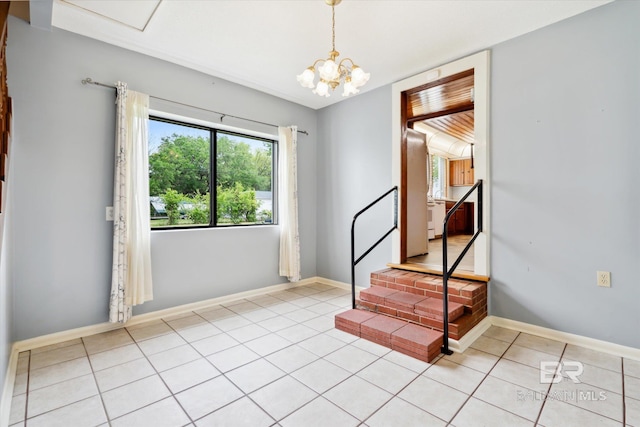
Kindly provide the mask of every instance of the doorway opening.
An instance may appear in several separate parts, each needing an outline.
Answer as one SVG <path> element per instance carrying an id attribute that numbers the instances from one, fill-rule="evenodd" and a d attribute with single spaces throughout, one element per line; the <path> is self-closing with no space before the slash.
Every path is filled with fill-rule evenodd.
<path id="1" fill-rule="evenodd" d="M 423 160 L 426 166 L 426 187 L 427 233 L 428 249 L 425 253 L 415 255 L 407 248 L 407 263 L 441 272 L 443 267 L 442 240 L 444 218 L 456 202 L 475 183 L 473 150 L 474 138 L 474 70 L 470 69 L 403 92 L 402 96 L 406 98 L 403 118 L 406 122 L 406 127 L 425 135 L 426 154 Z M 460 207 L 448 225 L 448 263 L 450 268 L 473 235 L 476 206 L 475 201 L 471 199 Z M 472 274 L 474 270 L 473 247 L 465 256 L 457 269 Z M 406 173 L 409 178 L 416 173 L 422 173 L 421 169 L 412 167 L 415 162 L 408 158 Z M 421 208 L 410 196 L 406 204 L 409 213 Z M 407 235 L 409 243 L 416 234 L 414 227 L 410 227 L 411 232 Z"/>
<path id="2" fill-rule="evenodd" d="M 488 103 L 488 64 L 489 52 L 485 51 L 404 80 L 393 85 L 393 181 L 399 188 L 399 233 L 394 234 L 392 266 L 421 271 L 442 273 L 442 223 L 446 213 L 478 179 L 483 179 L 485 185 L 483 231 L 457 268 L 458 275 L 473 278 L 487 278 L 489 274 L 489 210 Z M 476 230 L 476 200 L 469 200 L 455 213 L 448 225 L 448 261 L 452 264 Z M 424 198 L 415 192 L 415 174 L 420 175 L 426 173 L 428 183 Z M 421 153 L 414 148 L 418 133 L 423 135 L 428 154 L 418 162 L 415 157 Z M 416 249 L 415 239 L 421 240 L 426 231 L 428 244 L 424 253 Z M 427 218 L 426 225 L 415 218 Z"/>

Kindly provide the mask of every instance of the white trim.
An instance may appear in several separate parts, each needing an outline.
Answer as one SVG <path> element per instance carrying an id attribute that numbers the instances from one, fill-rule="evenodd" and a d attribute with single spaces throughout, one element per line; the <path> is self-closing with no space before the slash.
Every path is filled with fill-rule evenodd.
<path id="1" fill-rule="evenodd" d="M 14 385 L 17 371 L 18 357 L 19 353 L 13 345 L 11 352 L 6 373 L 4 384 L 0 401 L 0 426 L 8 426 L 9 424 Z"/>
<path id="2" fill-rule="evenodd" d="M 454 340 L 449 338 L 449 347 L 453 352 L 461 353 L 465 351 L 478 338 L 492 326 L 490 316 L 483 319 L 459 340 Z"/>
<path id="3" fill-rule="evenodd" d="M 249 136 L 274 140 L 277 141 L 278 137 L 277 133 L 274 134 L 270 133 L 256 131 L 249 129 L 212 122 L 207 120 L 203 120 L 192 117 L 171 113 L 165 111 L 149 108 L 149 115 L 152 116 L 189 124 L 201 126 L 229 132 L 240 133 Z"/>
<path id="4" fill-rule="evenodd" d="M 401 94 L 405 91 L 445 77 L 450 76 L 469 69 L 474 69 L 474 89 L 475 117 L 474 136 L 475 140 L 474 155 L 476 159 L 474 175 L 476 179 L 483 179 L 483 201 L 484 205 L 483 224 L 483 231 L 475 241 L 474 273 L 483 276 L 490 276 L 490 215 L 491 211 L 490 200 L 490 158 L 489 154 L 490 92 L 490 53 L 488 49 L 397 82 L 392 85 L 392 185 L 397 185 L 400 189 L 401 181 L 401 141 L 402 137 L 401 110 Z M 400 233 L 396 232 L 392 234 L 392 263 L 400 264 Z"/>
<path id="5" fill-rule="evenodd" d="M 0 426 L 8 426 L 12 397 L 17 368 L 18 356 L 20 352 L 112 330 L 175 315 L 206 308 L 210 306 L 245 298 L 317 283 L 324 284 L 347 290 L 351 288 L 350 284 L 316 276 L 293 283 L 280 284 L 211 299 L 134 316 L 126 324 L 112 323 L 104 323 L 51 334 L 17 342 L 13 344 L 1 397 L 0 402 Z M 617 356 L 640 361 L 640 349 L 629 347 L 587 337 L 581 336 L 495 316 L 487 316 L 460 340 L 449 339 L 449 346 L 451 350 L 459 353 L 463 352 L 492 325 L 514 330 L 579 346 Z M 357 292 L 365 288 L 356 286 Z"/>
<path id="6" fill-rule="evenodd" d="M 328 285 L 347 290 L 351 291 L 351 284 L 350 284 L 343 282 L 333 280 L 320 277 L 315 277 L 315 282 Z M 357 286 L 355 286 L 357 295 L 361 290 L 366 289 L 365 287 Z"/>
<path id="7" fill-rule="evenodd" d="M 167 317 L 181 314 L 197 310 L 201 310 L 211 306 L 221 304 L 239 299 L 261 295 L 277 291 L 284 290 L 319 282 L 318 277 L 312 277 L 293 283 L 285 283 L 237 293 L 197 302 L 178 306 L 138 315 L 133 316 L 126 324 L 107 322 L 36 337 L 14 343 L 13 348 L 19 352 L 50 345 L 86 336 L 134 325 Z"/>
<path id="8" fill-rule="evenodd" d="M 496 316 L 489 316 L 492 325 L 522 332 L 566 343 L 617 356 L 640 361 L 640 349 L 621 345 L 605 341 L 556 330 Z"/>

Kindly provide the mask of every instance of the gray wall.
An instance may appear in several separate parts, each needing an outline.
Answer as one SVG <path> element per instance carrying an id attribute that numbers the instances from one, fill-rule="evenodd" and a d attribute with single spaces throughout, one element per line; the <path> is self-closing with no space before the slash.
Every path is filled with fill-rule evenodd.
<path id="1" fill-rule="evenodd" d="M 492 53 L 492 146 L 492 253 L 491 312 L 495 315 L 640 348 L 640 313 L 635 307 L 640 297 L 637 274 L 640 257 L 640 199 L 638 167 L 640 152 L 637 123 L 640 113 L 640 26 L 640 2 L 615 2 L 497 46 Z M 612 289 L 597 288 L 596 270 L 612 271 Z"/>
<path id="2" fill-rule="evenodd" d="M 640 53 L 638 49 L 640 8 L 639 2 L 615 2 L 493 47 L 492 51 L 491 114 L 492 239 L 490 301 L 490 314 L 634 347 L 640 346 L 640 336 L 636 330 L 640 317 L 634 303 L 640 299 L 636 268 L 640 259 L 639 191 L 640 181 L 636 164 L 640 157 L 636 123 L 640 114 Z M 390 110 L 391 95 L 389 86 L 322 110 L 318 114 L 319 137 L 318 160 L 318 275 L 348 282 L 348 228 L 352 214 L 390 184 Z M 366 273 L 390 261 L 389 247 L 380 248 L 358 275 L 360 285 L 367 285 Z M 612 271 L 612 289 L 596 288 L 596 270 Z M 365 238 L 374 239 L 374 232 L 364 231 Z"/>
<path id="3" fill-rule="evenodd" d="M 311 134 L 299 136 L 299 210 L 303 277 L 316 276 L 316 114 L 313 110 L 185 68 L 60 30 L 40 31 L 13 17 L 9 20 L 8 70 L 10 91 L 14 101 L 15 127 L 21 137 L 14 142 L 12 151 L 13 263 L 12 279 L 14 290 L 13 341 L 106 321 L 111 271 L 112 223 L 105 221 L 105 207 L 112 204 L 114 133 L 114 91 L 105 88 L 84 86 L 79 81 L 88 76 L 103 82 L 126 81 L 131 89 L 168 99 L 269 123 L 297 125 Z M 285 282 L 278 274 L 278 234 L 275 226 L 218 230 L 164 231 L 152 232 L 152 254 L 155 300 L 133 309 L 136 314 Z M 249 123 L 226 118 L 225 124 L 251 128 Z M 185 112 L 215 121 L 219 116 Z M 151 101 L 154 108 L 166 108 L 170 106 Z M 276 132 L 273 127 L 252 130 Z M 175 113 L 186 113 L 171 106 Z"/>
<path id="4" fill-rule="evenodd" d="M 4 385 L 7 367 L 12 345 L 11 334 L 12 324 L 12 308 L 13 302 L 12 293 L 12 289 L 9 278 L 9 271 L 10 263 L 9 261 L 10 247 L 8 243 L 11 228 L 6 205 L 2 207 L 3 212 L 0 216 L 0 390 Z M 8 187 L 5 185 L 2 191 L 6 192 Z M 2 391 L 0 391 L 0 399 L 1 397 Z"/>
<path id="5" fill-rule="evenodd" d="M 318 243 L 318 275 L 347 283 L 351 282 L 350 263 L 350 229 L 353 215 L 391 187 L 391 87 L 387 86 L 358 96 L 318 111 Z M 392 196 L 386 199 L 377 207 L 360 217 L 356 228 L 357 257 L 388 230 L 392 225 Z M 368 274 L 375 269 L 384 268 L 391 259 L 391 243 L 389 238 L 357 266 L 357 285 L 368 286 Z"/>

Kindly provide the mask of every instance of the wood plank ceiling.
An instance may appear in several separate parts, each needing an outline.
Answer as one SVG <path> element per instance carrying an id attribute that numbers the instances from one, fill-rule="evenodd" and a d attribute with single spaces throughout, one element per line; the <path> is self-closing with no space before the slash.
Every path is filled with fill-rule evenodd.
<path id="1" fill-rule="evenodd" d="M 474 143 L 474 102 L 473 98 L 474 76 L 473 70 L 468 70 L 461 73 L 435 81 L 407 92 L 407 106 L 406 117 L 410 123 L 421 122 L 437 130 L 468 143 Z"/>

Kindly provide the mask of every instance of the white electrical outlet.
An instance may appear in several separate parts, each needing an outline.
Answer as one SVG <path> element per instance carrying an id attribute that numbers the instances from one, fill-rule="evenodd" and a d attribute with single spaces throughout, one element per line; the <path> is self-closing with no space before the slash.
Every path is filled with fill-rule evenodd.
<path id="1" fill-rule="evenodd" d="M 597 285 L 601 287 L 611 287 L 611 273 L 607 271 L 597 271 Z"/>
<path id="2" fill-rule="evenodd" d="M 106 209 L 106 221 L 113 221 L 114 219 L 114 208 L 111 206 L 107 206 Z"/>

